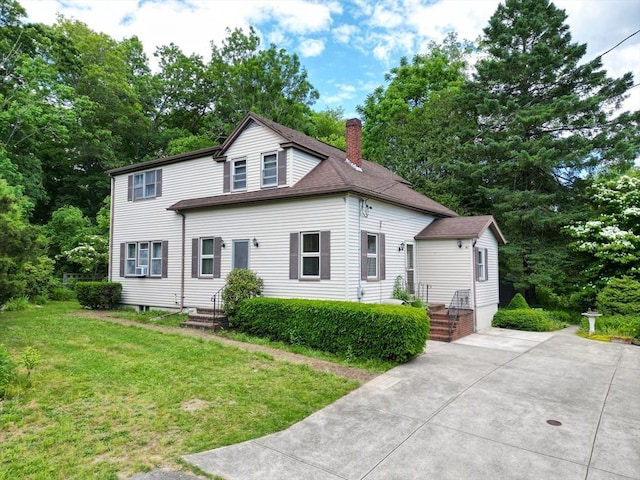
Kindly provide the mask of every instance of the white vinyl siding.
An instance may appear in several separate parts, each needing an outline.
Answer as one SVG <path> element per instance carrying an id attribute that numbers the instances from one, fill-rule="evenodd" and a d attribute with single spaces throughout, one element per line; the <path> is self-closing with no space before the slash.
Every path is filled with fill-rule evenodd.
<path id="1" fill-rule="evenodd" d="M 476 282 L 476 305 L 477 307 L 495 304 L 497 306 L 499 302 L 499 285 L 498 262 L 498 244 L 496 239 L 490 229 L 487 229 L 478 240 L 476 244 L 476 248 L 481 249 L 485 249 L 487 253 L 487 264 L 488 278 L 484 281 L 480 281 Z"/>
<path id="2" fill-rule="evenodd" d="M 381 303 L 391 298 L 393 287 L 396 276 L 406 276 L 405 253 L 399 250 L 399 246 L 403 242 L 413 241 L 414 236 L 434 220 L 432 216 L 372 200 L 368 200 L 368 206 L 372 207 L 364 218 L 358 196 L 347 196 L 345 207 L 347 211 L 343 219 L 343 223 L 350 233 L 346 248 L 346 253 L 344 261 L 348 268 L 349 275 L 345 282 L 345 295 L 348 300 L 358 301 L 358 289 L 362 288 L 364 294 L 360 300 L 369 303 Z M 385 280 L 373 282 L 368 282 L 361 279 L 361 234 L 363 230 L 372 233 L 385 235 Z M 416 265 L 415 273 L 417 277 L 420 266 Z"/>
<path id="3" fill-rule="evenodd" d="M 416 244 L 418 280 L 429 284 L 429 301 L 433 303 L 440 303 L 449 304 L 456 290 L 473 289 L 473 249 L 471 240 L 462 240 L 462 248 L 458 247 L 455 239 L 448 239 L 444 240 L 419 240 Z"/>
<path id="4" fill-rule="evenodd" d="M 152 201 L 128 201 L 128 179 L 131 174 L 122 174 L 113 178 L 111 197 L 114 215 L 109 267 L 109 278 L 123 284 L 122 303 L 134 306 L 143 305 L 169 309 L 178 308 L 180 303 L 181 239 L 181 217 L 173 211 L 167 211 L 167 207 L 185 198 L 185 191 L 189 197 L 202 197 L 212 195 L 215 187 L 217 165 L 209 156 L 163 166 L 162 196 L 157 197 Z M 168 247 L 167 265 L 163 264 L 160 268 L 167 271 L 167 277 L 151 281 L 126 273 L 132 264 L 135 269 L 135 260 L 127 257 L 127 247 L 124 248 L 124 277 L 119 277 L 121 252 L 120 245 L 141 242 L 152 242 L 157 240 L 167 241 Z M 222 176 L 219 180 L 220 190 L 222 187 Z"/>
<path id="5" fill-rule="evenodd" d="M 321 198 L 301 199 L 294 202 L 287 201 L 188 212 L 186 223 L 186 239 L 200 237 L 211 231 L 211 225 L 216 225 L 215 235 L 224 239 L 226 247 L 221 250 L 221 278 L 205 279 L 192 278 L 187 274 L 185 280 L 185 306 L 207 305 L 212 295 L 225 284 L 225 278 L 234 265 L 232 240 L 248 239 L 249 268 L 264 280 L 264 295 L 270 297 L 326 299 L 345 300 L 344 283 L 345 271 L 343 261 L 345 248 L 344 223 L 344 201 L 342 196 L 326 196 Z M 331 253 L 331 279 L 309 282 L 289 279 L 290 255 L 290 236 L 292 232 L 315 232 L 330 231 Z M 191 244 L 187 241 L 185 258 L 191 258 Z M 252 243 L 254 237 L 258 243 L 258 248 Z"/>
<path id="6" fill-rule="evenodd" d="M 300 151 L 293 150 L 292 161 L 291 160 L 292 168 L 291 179 L 292 185 L 296 183 L 301 179 L 320 163 L 320 159 Z"/>
<path id="7" fill-rule="evenodd" d="M 225 152 L 228 161 L 241 158 L 246 160 L 246 191 L 254 191 L 262 188 L 262 153 L 275 153 L 284 139 L 268 129 L 253 123 L 243 130 Z M 223 162 L 221 162 L 215 167 L 219 174 L 219 182 L 216 182 L 216 187 L 212 194 L 218 195 L 223 193 Z M 234 191 L 233 179 L 231 181 L 231 190 Z M 233 177 L 233 167 L 230 172 Z"/>

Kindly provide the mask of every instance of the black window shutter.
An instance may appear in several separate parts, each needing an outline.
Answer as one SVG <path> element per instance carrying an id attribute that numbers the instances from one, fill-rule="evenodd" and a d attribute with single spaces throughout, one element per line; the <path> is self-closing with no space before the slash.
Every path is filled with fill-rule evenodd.
<path id="1" fill-rule="evenodd" d="M 199 271 L 199 238 L 192 238 L 192 254 L 191 277 L 197 279 Z"/>
<path id="2" fill-rule="evenodd" d="M 298 279 L 298 275 L 299 269 L 298 265 L 299 253 L 299 233 L 290 233 L 290 256 L 289 275 L 289 279 Z"/>
<path id="3" fill-rule="evenodd" d="M 221 278 L 221 259 L 222 241 L 222 237 L 214 237 L 214 253 L 213 278 Z"/>
<path id="4" fill-rule="evenodd" d="M 128 175 L 127 182 L 128 180 L 127 199 L 128 201 L 132 201 L 133 199 L 133 175 Z"/>
<path id="5" fill-rule="evenodd" d="M 125 274 L 125 264 L 126 244 L 121 242 L 120 247 L 120 255 L 119 276 L 124 278 Z"/>
<path id="6" fill-rule="evenodd" d="M 162 241 L 162 268 L 161 277 L 163 278 L 167 278 L 168 276 L 168 241 Z"/>
<path id="7" fill-rule="evenodd" d="M 379 237 L 379 243 L 378 247 L 379 255 L 379 280 L 386 280 L 386 264 L 385 241 L 385 234 L 380 232 Z"/>
<path id="8" fill-rule="evenodd" d="M 362 229 L 361 234 L 361 280 L 367 280 L 367 258 L 368 236 L 368 232 Z"/>
<path id="9" fill-rule="evenodd" d="M 230 169 L 231 165 L 229 161 L 226 161 L 222 164 L 224 165 L 223 180 L 223 192 L 230 192 Z"/>
<path id="10" fill-rule="evenodd" d="M 161 197 L 162 195 L 162 176 L 163 178 L 162 172 L 163 174 L 162 169 L 158 169 L 157 171 L 156 169 L 156 197 Z"/>
<path id="11" fill-rule="evenodd" d="M 278 172 L 278 185 L 286 185 L 287 181 L 287 150 L 282 150 L 278 152 L 277 156 Z"/>
<path id="12" fill-rule="evenodd" d="M 320 234 L 321 261 L 320 262 L 320 278 L 324 280 L 329 280 L 331 277 L 330 267 L 331 263 L 330 258 L 330 231 L 321 231 Z"/>

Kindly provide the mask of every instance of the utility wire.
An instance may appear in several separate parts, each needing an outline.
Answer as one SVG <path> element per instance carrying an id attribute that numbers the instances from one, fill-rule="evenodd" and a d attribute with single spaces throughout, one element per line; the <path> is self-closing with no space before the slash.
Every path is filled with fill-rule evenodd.
<path id="1" fill-rule="evenodd" d="M 622 40 L 617 44 L 611 48 L 600 55 L 599 56 L 599 57 L 603 57 L 605 55 L 609 53 L 626 41 L 637 34 L 640 33 L 640 30 L 638 30 L 628 36 Z"/>

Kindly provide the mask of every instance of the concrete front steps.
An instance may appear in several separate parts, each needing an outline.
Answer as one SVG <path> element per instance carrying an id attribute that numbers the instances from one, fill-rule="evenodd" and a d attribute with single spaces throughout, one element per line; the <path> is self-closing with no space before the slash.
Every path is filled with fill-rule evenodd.
<path id="1" fill-rule="evenodd" d="M 428 313 L 430 320 L 430 334 L 429 339 L 439 341 L 450 342 L 471 334 L 474 330 L 473 317 L 473 310 L 459 310 L 459 316 L 452 329 L 451 336 L 449 333 L 449 323 L 448 310 L 444 304 L 429 304 Z"/>
<path id="2" fill-rule="evenodd" d="M 181 327 L 212 330 L 217 330 L 228 327 L 228 318 L 221 312 L 211 308 L 201 307 L 197 307 L 194 312 L 190 310 L 188 320 L 180 324 Z"/>

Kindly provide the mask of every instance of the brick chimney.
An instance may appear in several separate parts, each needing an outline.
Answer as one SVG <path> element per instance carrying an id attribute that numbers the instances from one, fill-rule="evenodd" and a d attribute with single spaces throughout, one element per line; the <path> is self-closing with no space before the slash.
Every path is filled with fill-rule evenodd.
<path id="1" fill-rule="evenodd" d="M 356 118 L 346 120 L 346 152 L 347 160 L 357 168 L 362 168 L 362 124 L 360 120 Z"/>

